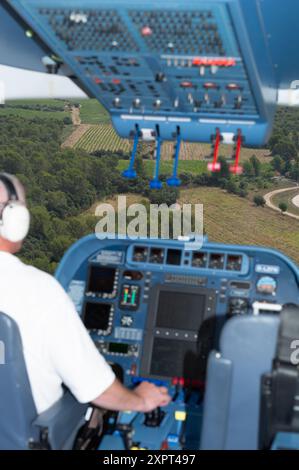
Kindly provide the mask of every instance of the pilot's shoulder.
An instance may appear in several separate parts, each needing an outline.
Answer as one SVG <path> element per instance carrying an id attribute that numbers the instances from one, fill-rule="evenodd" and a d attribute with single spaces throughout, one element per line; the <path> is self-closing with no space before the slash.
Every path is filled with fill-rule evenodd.
<path id="1" fill-rule="evenodd" d="M 46 272 L 43 271 L 35 267 L 27 265 L 24 265 L 28 282 L 32 283 L 32 286 L 38 289 L 42 292 L 47 292 L 48 296 L 52 294 L 57 296 L 61 296 L 65 297 L 66 293 L 60 284 L 55 278 L 55 277 Z"/>

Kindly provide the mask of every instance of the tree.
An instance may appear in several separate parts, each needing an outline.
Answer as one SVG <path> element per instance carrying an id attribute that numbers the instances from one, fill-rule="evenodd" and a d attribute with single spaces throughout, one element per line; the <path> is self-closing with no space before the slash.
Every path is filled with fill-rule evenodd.
<path id="1" fill-rule="evenodd" d="M 30 235 L 37 239 L 49 238 L 51 236 L 52 232 L 54 237 L 56 235 L 52 231 L 52 226 L 51 219 L 50 215 L 45 207 L 41 206 L 36 206 L 31 209 L 31 216 Z"/>
<path id="2" fill-rule="evenodd" d="M 63 121 L 64 125 L 70 125 L 72 124 L 72 120 L 69 116 L 65 116 L 67 117 L 64 117 Z"/>
<path id="3" fill-rule="evenodd" d="M 229 179 L 224 188 L 230 193 L 236 194 L 237 193 L 239 189 L 237 184 L 235 180 L 233 179 Z"/>
<path id="4" fill-rule="evenodd" d="M 263 196 L 261 195 L 256 195 L 253 200 L 255 205 L 258 207 L 264 207 L 266 203 L 266 202 Z"/>
<path id="5" fill-rule="evenodd" d="M 67 198 L 64 192 L 60 191 L 54 191 L 47 193 L 47 207 L 48 211 L 53 213 L 59 217 L 63 218 L 69 215 L 69 211 Z"/>
<path id="6" fill-rule="evenodd" d="M 297 155 L 297 150 L 295 146 L 292 142 L 285 138 L 277 143 L 273 148 L 272 153 L 275 155 L 280 155 L 285 161 L 289 161 L 294 159 Z"/>
<path id="7" fill-rule="evenodd" d="M 297 160 L 292 167 L 290 171 L 290 176 L 293 180 L 298 181 L 299 181 L 299 163 Z"/>
<path id="8" fill-rule="evenodd" d="M 260 160 L 255 156 L 257 155 L 252 155 L 250 158 L 250 162 L 253 168 L 254 174 L 257 177 L 261 175 L 261 171 L 262 167 Z"/>
<path id="9" fill-rule="evenodd" d="M 243 167 L 243 172 L 244 176 L 246 176 L 250 177 L 254 176 L 255 172 L 252 164 L 251 161 L 248 160 L 244 162 Z"/>
<path id="10" fill-rule="evenodd" d="M 272 159 L 271 163 L 271 167 L 272 166 L 274 170 L 281 174 L 285 173 L 284 172 L 284 169 L 285 167 L 283 159 L 279 156 L 277 155 Z"/>
<path id="11" fill-rule="evenodd" d="M 272 153 L 273 153 L 273 149 L 275 145 L 281 141 L 284 137 L 282 133 L 273 132 L 273 133 L 270 139 L 269 138 L 268 146 Z"/>
<path id="12" fill-rule="evenodd" d="M 230 178 L 230 174 L 229 165 L 226 158 L 222 156 L 220 156 L 218 160 L 221 165 L 221 168 L 219 173 L 214 173 L 217 175 L 221 178 L 229 179 Z"/>
<path id="13" fill-rule="evenodd" d="M 151 204 L 156 204 L 160 205 L 164 203 L 170 206 L 173 204 L 175 204 L 179 196 L 179 192 L 178 188 L 172 188 L 164 187 L 160 190 L 153 190 L 149 191 L 149 199 Z"/>
<path id="14" fill-rule="evenodd" d="M 285 213 L 287 211 L 288 207 L 287 203 L 282 201 L 282 202 L 279 203 L 279 206 L 278 206 L 282 213 Z"/>

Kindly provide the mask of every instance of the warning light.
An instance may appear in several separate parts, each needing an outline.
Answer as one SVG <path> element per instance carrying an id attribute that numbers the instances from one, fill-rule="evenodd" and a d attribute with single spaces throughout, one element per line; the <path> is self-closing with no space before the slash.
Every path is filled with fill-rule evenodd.
<path id="1" fill-rule="evenodd" d="M 226 87 L 227 89 L 231 91 L 236 90 L 241 90 L 241 86 L 239 84 L 233 83 L 229 83 Z"/>
<path id="2" fill-rule="evenodd" d="M 153 33 L 152 29 L 148 26 L 144 26 L 141 31 L 142 36 L 145 37 L 151 36 Z"/>
<path id="3" fill-rule="evenodd" d="M 202 67 L 200 66 L 208 67 L 212 66 L 223 67 L 232 67 L 236 65 L 236 60 L 233 58 L 219 58 L 195 57 L 192 62 L 192 65 L 196 67 Z"/>
<path id="4" fill-rule="evenodd" d="M 33 31 L 31 30 L 26 30 L 25 33 L 26 37 L 30 39 L 32 39 L 34 35 Z"/>
<path id="5" fill-rule="evenodd" d="M 218 89 L 219 87 L 216 83 L 212 82 L 208 82 L 204 83 L 203 87 L 206 89 Z"/>
<path id="6" fill-rule="evenodd" d="M 193 83 L 189 81 L 184 81 L 182 82 L 181 82 L 180 86 L 183 88 L 193 88 Z"/>

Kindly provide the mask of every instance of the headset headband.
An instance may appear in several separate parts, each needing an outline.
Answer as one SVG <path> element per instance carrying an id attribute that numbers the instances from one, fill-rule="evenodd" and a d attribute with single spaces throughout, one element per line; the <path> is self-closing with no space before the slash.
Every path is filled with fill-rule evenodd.
<path id="1" fill-rule="evenodd" d="M 19 200 L 17 192 L 15 187 L 12 181 L 6 174 L 2 173 L 0 173 L 0 182 L 1 180 L 4 184 L 7 190 L 8 194 L 8 202 L 11 201 L 17 201 Z"/>

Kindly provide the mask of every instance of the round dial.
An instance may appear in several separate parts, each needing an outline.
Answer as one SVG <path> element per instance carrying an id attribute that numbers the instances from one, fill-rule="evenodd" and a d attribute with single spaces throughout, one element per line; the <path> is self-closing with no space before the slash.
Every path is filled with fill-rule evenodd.
<path id="1" fill-rule="evenodd" d="M 263 276 L 258 280 L 257 285 L 257 291 L 260 293 L 264 294 L 275 295 L 277 287 L 277 283 L 275 279 L 273 277 L 269 276 Z"/>

